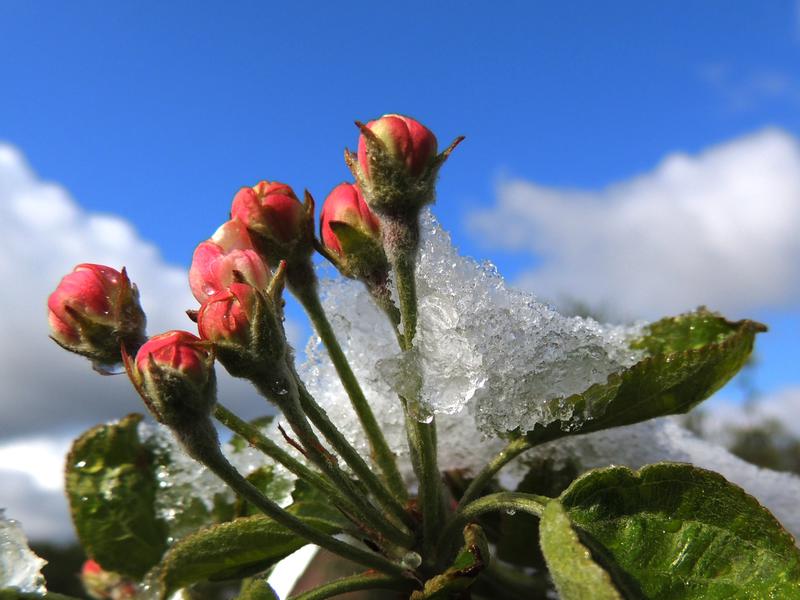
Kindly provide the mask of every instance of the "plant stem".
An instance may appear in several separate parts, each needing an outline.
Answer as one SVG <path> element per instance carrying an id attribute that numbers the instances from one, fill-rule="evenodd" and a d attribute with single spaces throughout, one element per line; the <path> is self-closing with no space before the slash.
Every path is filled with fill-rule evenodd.
<path id="1" fill-rule="evenodd" d="M 254 380 L 255 386 L 278 406 L 302 445 L 308 458 L 347 496 L 359 510 L 359 517 L 372 529 L 379 532 L 393 543 L 408 549 L 413 543 L 413 536 L 399 529 L 392 521 L 387 519 L 364 495 L 351 479 L 339 467 L 335 458 L 327 452 L 306 419 L 300 404 L 301 392 L 305 388 L 290 368 L 284 377 L 286 386 L 285 393 L 281 395 L 272 394 L 272 387 L 269 381 Z M 388 496 L 388 492 L 362 459 L 364 469 Z M 349 449 L 356 453 L 348 444 Z M 361 478 L 361 473 L 355 472 Z"/>
<path id="2" fill-rule="evenodd" d="M 550 498 L 526 493 L 508 492 L 501 492 L 482 497 L 464 506 L 458 510 L 442 532 L 440 539 L 440 547 L 445 548 L 449 547 L 449 543 L 461 532 L 467 523 L 476 519 L 484 513 L 502 510 L 519 511 L 528 513 L 540 517 L 546 505 Z"/>
<path id="3" fill-rule="evenodd" d="M 260 450 L 267 456 L 280 463 L 300 479 L 308 483 L 327 496 L 331 498 L 333 502 L 348 514 L 355 515 L 359 510 L 341 492 L 318 473 L 310 469 L 264 435 L 254 426 L 241 419 L 218 402 L 214 410 L 214 416 L 225 426 L 245 439 L 250 444 Z"/>
<path id="4" fill-rule="evenodd" d="M 388 446 L 385 437 L 337 339 L 320 301 L 316 285 L 308 285 L 296 291 L 299 299 L 324 345 L 336 370 L 367 437 L 375 461 L 383 474 L 384 479 L 390 490 L 397 497 L 403 501 L 407 500 L 407 492 L 398 468 L 394 454 Z"/>
<path id="5" fill-rule="evenodd" d="M 533 446 L 524 438 L 516 438 L 507 444 L 507 446 L 496 455 L 479 473 L 472 481 L 465 491 L 460 500 L 457 510 L 475 499 L 482 491 L 499 470 L 509 462 Z"/>
<path id="6" fill-rule="evenodd" d="M 409 411 L 409 403 L 419 403 L 419 398 L 408 398 L 403 403 L 406 416 L 407 432 L 414 469 L 419 482 L 419 496 L 423 519 L 423 553 L 426 560 L 433 560 L 435 542 L 442 525 L 443 508 L 441 491 L 442 483 L 438 465 L 434 417 L 427 423 L 420 422 L 414 415 L 416 410 Z M 402 327 L 402 350 L 408 352 L 412 350 L 417 324 L 417 300 L 415 267 L 419 236 L 418 215 L 411 218 L 389 217 L 382 219 L 382 235 L 387 257 L 392 267 L 398 294 Z"/>
<path id="7" fill-rule="evenodd" d="M 355 591 L 372 589 L 391 590 L 400 592 L 411 591 L 417 586 L 414 581 L 407 578 L 371 573 L 362 573 L 338 579 L 303 593 L 290 597 L 290 600 L 323 600 L 337 595 Z"/>
<path id="8" fill-rule="evenodd" d="M 324 411 L 314 399 L 300 380 L 295 374 L 296 381 L 299 392 L 300 405 L 305 413 L 314 425 L 323 435 L 335 451 L 339 453 L 345 462 L 373 495 L 378 503 L 386 510 L 408 527 L 413 529 L 415 523 L 398 499 L 392 495 L 375 474 L 371 470 L 359 453 L 352 447 L 344 436 L 329 419 Z"/>
<path id="9" fill-rule="evenodd" d="M 173 430 L 183 446 L 192 457 L 213 472 L 238 494 L 255 506 L 265 514 L 297 535 L 317 545 L 348 559 L 391 575 L 403 576 L 405 570 L 400 566 L 379 555 L 345 543 L 308 525 L 303 521 L 287 512 L 270 500 L 248 481 L 232 466 L 221 452 L 215 430 L 209 418 L 207 423 L 194 423 L 192 431 Z"/>

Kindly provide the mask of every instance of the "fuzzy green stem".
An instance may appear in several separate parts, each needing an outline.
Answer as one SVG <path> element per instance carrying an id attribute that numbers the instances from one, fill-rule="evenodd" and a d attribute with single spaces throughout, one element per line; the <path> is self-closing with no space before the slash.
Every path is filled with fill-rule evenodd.
<path id="1" fill-rule="evenodd" d="M 498 453 L 478 474 L 472 481 L 463 494 L 459 502 L 459 509 L 473 500 L 481 493 L 492 478 L 509 462 L 533 446 L 524 438 L 516 438 L 507 444 L 505 448 Z"/>
<path id="2" fill-rule="evenodd" d="M 300 519 L 289 513 L 270 500 L 248 481 L 232 466 L 221 452 L 215 430 L 211 422 L 209 418 L 207 423 L 194 423 L 191 431 L 173 430 L 183 446 L 192 457 L 213 472 L 238 494 L 258 508 L 262 512 L 297 535 L 340 556 L 391 575 L 403 576 L 404 568 L 379 555 L 345 543 L 308 525 Z"/>
<path id="3" fill-rule="evenodd" d="M 307 313 L 316 331 L 323 343 L 339 376 L 343 386 L 349 397 L 353 408 L 366 434 L 374 460 L 382 472 L 384 480 L 392 493 L 403 501 L 407 500 L 407 492 L 398 468 L 395 456 L 388 445 L 382 431 L 338 341 L 322 306 L 316 286 L 309 285 L 296 291 L 297 296 Z"/>
<path id="4" fill-rule="evenodd" d="M 300 401 L 307 392 L 302 384 L 291 369 L 287 368 L 285 380 L 286 388 L 284 395 L 276 395 L 272 390 L 272 384 L 268 381 L 252 380 L 257 388 L 278 406 L 302 445 L 308 458 L 346 495 L 359 510 L 358 516 L 370 527 L 392 542 L 405 548 L 410 547 L 414 539 L 412 535 L 399 529 L 394 523 L 386 518 L 364 495 L 355 484 L 339 467 L 334 457 L 327 452 L 306 419 L 303 409 L 307 410 L 304 402 L 302 410 Z M 369 475 L 388 496 L 387 491 L 379 480 L 362 459 L 364 467 Z M 357 454 L 342 436 L 342 438 L 353 453 Z M 336 452 L 342 451 L 332 443 Z M 312 421 L 319 428 L 313 417 Z M 355 473 L 362 478 L 362 473 Z"/>
<path id="5" fill-rule="evenodd" d="M 549 498 L 532 494 L 512 492 L 502 492 L 482 497 L 464 506 L 456 512 L 441 534 L 439 546 L 446 549 L 461 533 L 466 524 L 477 519 L 481 514 L 502 510 L 525 512 L 540 517 Z"/>
<path id="6" fill-rule="evenodd" d="M 373 495 L 378 503 L 392 515 L 412 530 L 415 524 L 413 520 L 398 499 L 390 493 L 380 480 L 371 470 L 364 460 L 329 419 L 325 412 L 314 399 L 301 381 L 297 378 L 299 393 L 300 403 L 306 415 L 361 481 Z"/>
<path id="7" fill-rule="evenodd" d="M 415 472 L 419 481 L 419 496 L 423 519 L 423 552 L 426 560 L 432 560 L 435 552 L 435 540 L 441 530 L 443 513 L 442 496 L 442 482 L 438 466 L 435 421 L 432 417 L 429 423 L 420 422 L 414 415 L 417 411 L 414 405 L 419 403 L 419 398 L 408 398 L 404 403 L 408 439 Z M 387 257 L 392 267 L 399 300 L 402 329 L 402 350 L 412 351 L 417 325 L 417 301 L 415 268 L 419 239 L 419 229 L 418 216 L 384 216 L 382 223 L 382 237 Z"/>
<path id="8" fill-rule="evenodd" d="M 289 600 L 322 600 L 342 594 L 363 590 L 377 589 L 404 592 L 410 591 L 419 586 L 411 579 L 372 573 L 362 573 L 339 579 L 294 596 L 291 596 Z"/>
<path id="9" fill-rule="evenodd" d="M 254 447 L 285 467 L 299 478 L 314 487 L 328 497 L 347 514 L 354 515 L 359 511 L 338 489 L 318 473 L 312 470 L 296 459 L 270 439 L 265 436 L 254 426 L 241 419 L 228 409 L 218 403 L 214 410 L 214 416 L 218 421 L 243 438 Z"/>

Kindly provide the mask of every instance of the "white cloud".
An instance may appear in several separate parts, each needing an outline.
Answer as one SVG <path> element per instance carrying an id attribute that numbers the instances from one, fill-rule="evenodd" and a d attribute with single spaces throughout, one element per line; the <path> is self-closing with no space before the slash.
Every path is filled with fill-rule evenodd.
<path id="1" fill-rule="evenodd" d="M 500 184 L 496 205 L 469 215 L 468 226 L 477 237 L 490 246 L 526 252 L 541 259 L 540 265 L 522 274 L 520 284 L 544 297 L 577 299 L 619 315 L 651 318 L 690 309 L 703 304 L 735 316 L 760 308 L 796 308 L 800 300 L 800 188 L 800 147 L 797 140 L 781 130 L 769 129 L 713 147 L 697 155 L 670 154 L 654 170 L 595 192 L 552 188 L 516 179 Z"/>
<path id="2" fill-rule="evenodd" d="M 150 334 L 177 328 L 194 329 L 183 310 L 197 306 L 189 291 L 186 269 L 166 263 L 155 246 L 143 240 L 129 223 L 115 216 L 90 213 L 82 209 L 61 186 L 41 181 L 30 169 L 20 152 L 10 145 L 0 144 L 0 279 L 5 283 L 0 304 L 0 376 L 3 388 L 0 400 L 0 507 L 8 507 L 7 516 L 20 520 L 34 539 L 50 533 L 57 539 L 72 535 L 61 486 L 63 457 L 71 438 L 92 425 L 125 416 L 129 412 L 147 412 L 124 375 L 103 377 L 93 372 L 87 360 L 65 352 L 48 338 L 46 300 L 61 278 L 79 262 L 95 262 L 117 267 L 126 266 L 133 281 L 138 284 Z M 267 413 L 270 407 L 244 382 L 232 379 L 220 367 L 220 399 L 246 417 Z M 296 340 L 296 327 L 289 323 L 289 334 Z"/>
<path id="3" fill-rule="evenodd" d="M 771 68 L 762 68 L 748 71 L 723 63 L 706 65 L 700 69 L 700 78 L 723 100 L 725 109 L 732 112 L 742 112 L 754 109 L 765 103 L 788 103 L 792 105 L 800 105 L 800 82 L 792 75 L 782 70 Z"/>

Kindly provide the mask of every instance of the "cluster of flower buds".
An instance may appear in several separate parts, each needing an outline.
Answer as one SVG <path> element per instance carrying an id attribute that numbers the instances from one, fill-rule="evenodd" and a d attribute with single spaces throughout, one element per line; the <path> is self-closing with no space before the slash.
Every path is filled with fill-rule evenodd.
<path id="1" fill-rule="evenodd" d="M 436 138 L 432 132 L 412 118 L 395 114 L 389 114 L 366 124 L 356 122 L 361 131 L 357 154 L 345 151 L 345 159 L 365 197 L 367 204 L 381 216 L 399 216 L 408 219 L 416 217 L 423 206 L 433 202 L 435 195 L 435 181 L 441 166 L 455 147 L 464 138 L 457 138 L 442 154 L 437 154 L 438 146 Z"/>
<path id="2" fill-rule="evenodd" d="M 92 264 L 81 264 L 63 278 L 48 300 L 48 318 L 52 339 L 69 351 L 88 357 L 98 366 L 108 366 L 120 363 L 122 346 L 129 352 L 135 352 L 144 341 L 145 315 L 140 306 L 137 289 L 130 281 L 124 268 L 120 272 L 107 266 Z"/>
<path id="3" fill-rule="evenodd" d="M 174 429 L 184 430 L 196 421 L 208 419 L 216 400 L 216 380 L 213 367 L 214 357 L 208 343 L 186 331 L 170 331 L 150 338 L 139 350 L 135 358 L 125 355 L 126 368 L 134 385 L 152 413 L 158 421 Z"/>

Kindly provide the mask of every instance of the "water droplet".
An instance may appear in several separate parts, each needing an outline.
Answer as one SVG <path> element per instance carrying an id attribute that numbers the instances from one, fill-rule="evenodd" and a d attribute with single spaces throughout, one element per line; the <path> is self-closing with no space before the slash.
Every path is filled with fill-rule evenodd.
<path id="1" fill-rule="evenodd" d="M 93 362 L 92 365 L 93 369 L 98 373 L 105 376 L 118 375 L 126 372 L 123 363 L 105 364 L 97 362 Z"/>
<path id="2" fill-rule="evenodd" d="M 87 464 L 87 462 L 83 460 L 81 460 L 74 464 L 74 467 L 77 468 L 84 468 Z"/>
<path id="3" fill-rule="evenodd" d="M 510 516 L 512 516 L 516 514 L 516 509 L 510 508 L 509 508 L 505 510 L 505 513 Z"/>
<path id="4" fill-rule="evenodd" d="M 401 563 L 405 568 L 410 569 L 415 569 L 419 567 L 422 563 L 422 559 L 420 555 L 416 552 L 410 551 L 403 556 Z"/>

